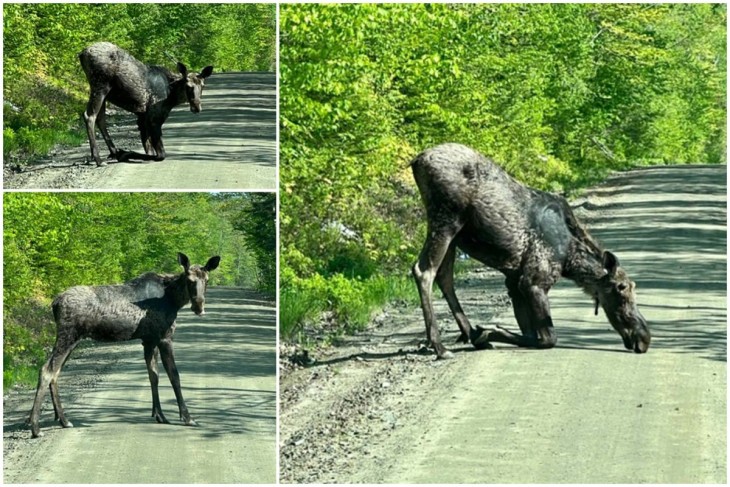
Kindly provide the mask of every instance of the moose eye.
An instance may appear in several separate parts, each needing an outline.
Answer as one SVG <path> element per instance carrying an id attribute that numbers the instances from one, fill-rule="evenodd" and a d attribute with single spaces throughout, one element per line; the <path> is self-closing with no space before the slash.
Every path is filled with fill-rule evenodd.
<path id="1" fill-rule="evenodd" d="M 617 290 L 620 292 L 622 292 L 626 290 L 628 286 L 624 283 L 621 283 L 617 284 Z"/>

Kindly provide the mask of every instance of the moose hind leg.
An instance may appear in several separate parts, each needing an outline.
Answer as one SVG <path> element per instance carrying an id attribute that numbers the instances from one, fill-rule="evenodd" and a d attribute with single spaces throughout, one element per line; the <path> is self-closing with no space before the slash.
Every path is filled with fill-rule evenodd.
<path id="1" fill-rule="evenodd" d="M 479 334 L 474 330 L 464 312 L 456 295 L 454 285 L 454 265 L 456 257 L 456 242 L 452 241 L 436 274 L 436 282 L 444 295 L 451 311 L 461 331 L 461 336 L 457 339 L 457 343 L 468 343 Z M 490 348 L 487 341 L 486 344 L 476 348 Z"/>
<path id="2" fill-rule="evenodd" d="M 156 344 L 150 343 L 143 343 L 145 360 L 148 371 L 149 378 L 151 386 L 152 398 L 152 415 L 158 423 L 169 423 L 162 412 L 159 397 L 158 387 L 159 379 L 157 364 L 157 357 L 158 353 Z"/>
<path id="3" fill-rule="evenodd" d="M 55 419 L 57 419 L 64 428 L 73 427 L 73 424 L 66 418 L 61 402 L 57 381 L 51 381 L 50 387 L 51 395 L 54 407 L 55 415 Z"/>
<path id="4" fill-rule="evenodd" d="M 433 307 L 433 282 L 455 236 L 461 228 L 462 224 L 457 223 L 432 230 L 430 224 L 427 238 L 418 260 L 413 266 L 412 271 L 418 289 L 426 327 L 427 338 L 440 359 L 451 358 L 452 354 L 446 350 L 441 341 Z"/>
<path id="5" fill-rule="evenodd" d="M 30 414 L 29 421 L 33 438 L 41 436 L 39 424 L 40 412 L 47 387 L 49 388 L 56 418 L 59 419 L 63 427 L 73 427 L 72 423 L 66 419 L 63 409 L 58 391 L 57 379 L 66 360 L 71 352 L 80 341 L 74 338 L 61 338 L 59 337 L 49 358 L 41 368 L 39 374 L 38 384 L 33 406 Z"/>
<path id="6" fill-rule="evenodd" d="M 97 117 L 97 121 L 99 129 L 110 151 L 109 158 L 116 158 L 119 151 L 115 146 L 108 132 L 106 121 L 106 99 L 102 104 Z"/>
<path id="7" fill-rule="evenodd" d="M 34 401 L 29 417 L 28 422 L 31 428 L 32 438 L 36 438 L 42 436 L 39 425 L 40 410 L 45 396 L 46 388 L 50 385 L 51 374 L 50 370 L 51 356 L 40 369 L 37 389 Z"/>
<path id="8" fill-rule="evenodd" d="M 180 418 L 187 426 L 197 426 L 197 424 L 190 415 L 184 400 L 181 389 L 179 373 L 175 363 L 172 338 L 166 338 L 160 341 L 159 346 L 162 362 L 172 386 L 179 406 Z"/>
<path id="9" fill-rule="evenodd" d="M 86 110 L 84 111 L 83 115 L 86 126 L 92 156 L 98 166 L 102 166 L 106 164 L 100 157 L 95 135 L 95 126 L 97 119 L 97 117 L 103 106 L 110 89 L 106 87 L 102 87 L 97 89 L 92 89 Z"/>

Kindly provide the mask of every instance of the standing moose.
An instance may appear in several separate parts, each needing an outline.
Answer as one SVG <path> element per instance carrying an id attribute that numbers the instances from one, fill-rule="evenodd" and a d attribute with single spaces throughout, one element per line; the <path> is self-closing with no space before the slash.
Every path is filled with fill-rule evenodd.
<path id="1" fill-rule="evenodd" d="M 444 295 L 461 331 L 460 342 L 471 343 L 477 348 L 488 348 L 490 340 L 524 347 L 549 348 L 556 344 L 557 337 L 553 327 L 547 293 L 561 276 L 574 280 L 595 302 L 595 313 L 601 305 L 612 326 L 620 334 L 627 349 L 642 353 L 648 350 L 651 338 L 647 323 L 637 308 L 634 282 L 630 280 L 613 253 L 603 250 L 579 223 L 564 198 L 523 186 L 491 161 L 472 149 L 458 144 L 444 144 L 420 153 L 410 164 L 427 213 L 427 237 L 421 253 L 412 270 L 419 291 L 428 340 L 440 359 L 452 356 L 441 342 L 432 304 L 432 285 L 435 280 Z M 474 330 L 455 295 L 453 273 L 457 247 L 472 257 L 505 274 L 507 287 L 522 335 L 514 334 L 498 326 Z"/>
<path id="2" fill-rule="evenodd" d="M 57 380 L 63 366 L 69 355 L 82 339 L 89 338 L 99 341 L 111 342 L 141 339 L 152 391 L 152 415 L 158 423 L 169 423 L 161 411 L 158 389 L 157 357 L 159 353 L 175 394 L 179 408 L 180 418 L 186 425 L 195 426 L 195 422 L 190 416 L 182 395 L 178 371 L 175 363 L 172 340 L 176 325 L 175 321 L 178 311 L 190 301 L 193 313 L 200 316 L 204 315 L 205 294 L 210 271 L 218 268 L 220 257 L 211 257 L 204 266 L 192 265 L 185 254 L 178 253 L 178 262 L 184 269 L 183 273 L 176 275 L 166 275 L 148 272 L 122 285 L 72 287 L 55 298 L 52 304 L 53 313 L 57 328 L 56 342 L 50 357 L 40 370 L 37 391 L 29 420 L 33 438 L 40 436 L 39 418 L 46 387 L 49 387 L 56 418 L 64 428 L 74 426 L 65 417 L 59 394 Z"/>
<path id="3" fill-rule="evenodd" d="M 112 43 L 100 42 L 87 47 L 79 55 L 79 60 L 90 85 L 90 97 L 84 115 L 92 156 L 99 167 L 106 164 L 100 157 L 96 142 L 95 127 L 97 123 L 110 152 L 110 157 L 122 162 L 132 159 L 162 161 L 166 156 L 162 140 L 162 126 L 175 106 L 188 102 L 192 113 L 201 112 L 201 97 L 204 86 L 204 80 L 212 74 L 213 66 L 207 66 L 199 73 L 189 73 L 185 65 L 178 61 L 177 66 L 180 75 L 174 74 L 164 67 L 143 64 L 127 52 Z M 117 149 L 111 139 L 106 126 L 106 101 L 135 114 L 145 154 Z"/>

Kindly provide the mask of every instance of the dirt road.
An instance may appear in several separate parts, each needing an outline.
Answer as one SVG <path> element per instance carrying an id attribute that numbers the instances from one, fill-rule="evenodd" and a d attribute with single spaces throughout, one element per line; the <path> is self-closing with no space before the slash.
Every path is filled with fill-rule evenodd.
<path id="1" fill-rule="evenodd" d="M 113 161 L 101 168 L 85 162 L 91 159 L 88 143 L 76 148 L 60 150 L 18 173 L 4 170 L 4 188 L 43 189 L 69 188 L 92 189 L 200 189 L 207 190 L 230 189 L 255 189 L 274 190 L 276 186 L 276 78 L 274 73 L 216 73 L 207 80 L 202 100 L 203 110 L 198 114 L 192 114 L 186 106 L 176 107 L 163 127 L 163 136 L 167 157 L 164 161 L 147 163 L 137 162 L 120 163 Z M 136 125 L 136 116 L 118 110 L 119 116 L 112 117 L 111 136 L 118 148 L 143 152 Z M 107 155 L 107 149 L 98 130 L 97 139 L 102 156 Z"/>
<path id="2" fill-rule="evenodd" d="M 457 358 L 445 362 L 414 353 L 425 332 L 420 309 L 390 309 L 372 329 L 316 356 L 317 364 L 283 375 L 281 386 L 281 482 L 457 483 L 726 483 L 726 166 L 694 167 L 659 167 L 620 174 L 589 192 L 578 212 L 598 239 L 615 252 L 637 285 L 640 307 L 652 330 L 652 347 L 645 356 L 628 352 L 603 315 L 594 316 L 591 300 L 569 281 L 562 281 L 551 293 L 553 317 L 559 337 L 558 346 L 550 351 L 522 350 L 505 345 L 479 352 L 463 346 L 451 346 Z M 491 271 L 471 273 L 457 282 L 457 292 L 472 323 L 497 323 L 516 329 L 499 276 Z M 437 312 L 445 343 L 454 342 L 459 332 L 442 298 Z"/>
<path id="3" fill-rule="evenodd" d="M 33 440 L 24 422 L 32 404 L 33 391 L 12 394 L 4 399 L 4 483 L 274 483 L 276 474 L 276 411 L 275 304 L 256 294 L 239 288 L 212 288 L 208 290 L 205 317 L 197 317 L 187 308 L 180 313 L 175 338 L 176 359 L 180 372 L 183 393 L 192 416 L 199 423 L 199 427 L 186 427 L 179 421 L 174 394 L 161 366 L 160 395 L 163 410 L 171 425 L 156 424 L 151 416 L 151 394 L 141 345 L 137 343 L 94 345 L 74 353 L 61 374 L 60 386 L 66 414 L 76 427 L 64 430 L 53 419 L 53 410 L 48 397 L 41 418 L 42 438 Z"/>

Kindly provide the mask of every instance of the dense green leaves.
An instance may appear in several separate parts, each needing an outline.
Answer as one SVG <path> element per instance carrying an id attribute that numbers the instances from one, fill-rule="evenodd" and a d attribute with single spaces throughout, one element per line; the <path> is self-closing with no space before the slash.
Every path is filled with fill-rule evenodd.
<path id="1" fill-rule="evenodd" d="M 639 164 L 725 161 L 726 7 L 720 4 L 356 4 L 343 5 L 287 4 L 281 6 L 281 125 L 282 285 L 304 285 L 298 280 L 341 273 L 349 277 L 406 271 L 422 244 L 423 216 L 407 162 L 420 150 L 445 141 L 465 143 L 494 158 L 519 180 L 544 189 L 564 192 L 600 178 L 609 171 Z"/>
<path id="2" fill-rule="evenodd" d="M 245 286 L 274 294 L 276 282 L 276 232 L 273 194 L 141 193 L 4 193 L 4 249 L 3 283 L 5 368 L 11 371 L 23 366 L 36 367 L 55 336 L 49 304 L 53 296 L 71 286 L 119 283 L 148 271 L 173 273 L 180 272 L 176 254 L 183 251 L 195 263 L 204 264 L 213 254 L 222 256 L 220 267 L 211 274 L 211 285 Z"/>
<path id="3" fill-rule="evenodd" d="M 213 64 L 217 72 L 232 71 L 273 71 L 275 67 L 275 31 L 276 9 L 274 4 L 153 4 L 149 3 L 105 4 L 42 3 L 38 4 L 4 4 L 4 48 L 3 53 L 5 117 L 3 123 L 5 156 L 41 152 L 50 148 L 59 134 L 78 127 L 81 113 L 88 97 L 88 85 L 77 58 L 79 52 L 91 43 L 104 40 L 115 43 L 145 62 L 173 67 L 178 59 L 194 70 Z"/>
<path id="4" fill-rule="evenodd" d="M 276 290 L 276 218 L 276 193 L 249 193 L 244 199 L 237 195 L 223 194 L 217 197 L 222 200 L 222 206 L 225 210 L 233 229 L 241 233 L 243 242 L 256 259 L 255 276 L 259 288 L 273 294 Z"/>

